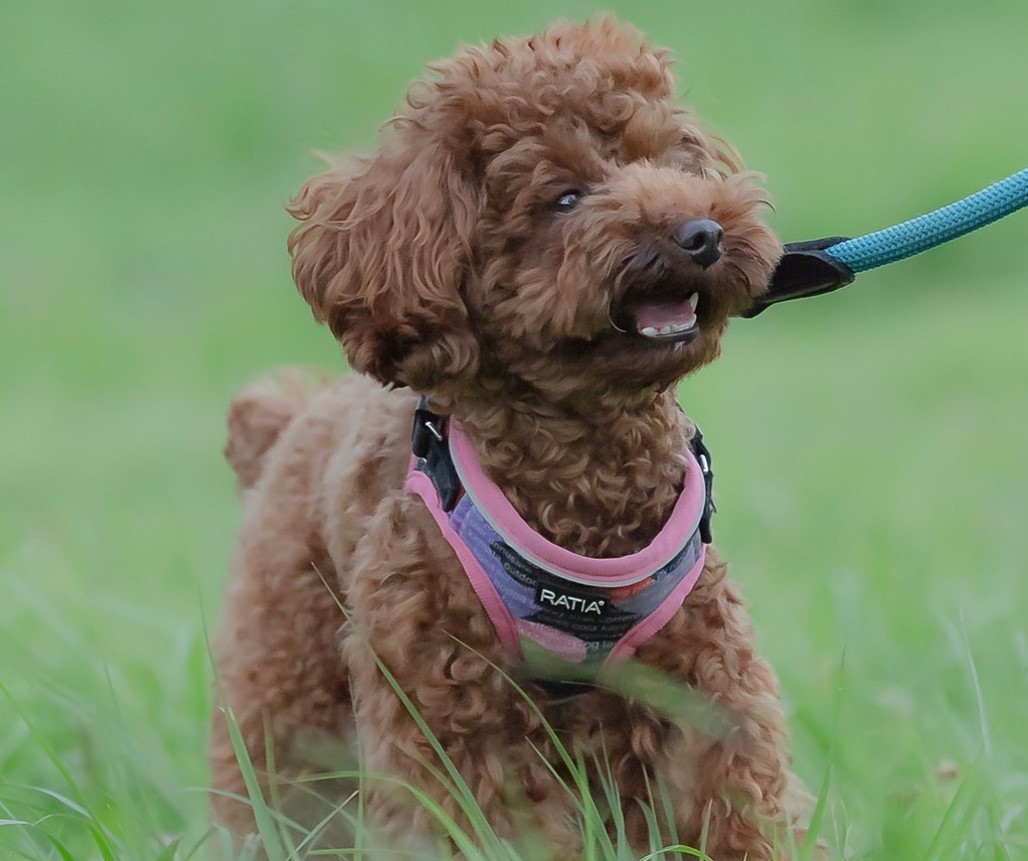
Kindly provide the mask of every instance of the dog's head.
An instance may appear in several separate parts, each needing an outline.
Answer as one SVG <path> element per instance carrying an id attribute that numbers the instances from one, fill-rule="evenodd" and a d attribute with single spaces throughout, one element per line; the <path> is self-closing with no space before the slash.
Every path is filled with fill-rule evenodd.
<path id="1" fill-rule="evenodd" d="M 760 217 L 766 199 L 724 145 L 698 128 L 687 112 L 673 104 L 673 78 L 664 52 L 647 48 L 635 31 L 607 19 L 580 25 L 560 24 L 537 36 L 466 49 L 432 69 L 436 77 L 411 87 L 408 103 L 375 155 L 313 178 L 301 189 L 290 210 L 301 223 L 289 238 L 297 287 L 342 344 L 352 367 L 388 383 L 431 392 L 516 380 L 553 398 L 622 393 L 667 386 L 715 357 L 729 316 L 743 312 L 764 288 L 782 248 Z"/>

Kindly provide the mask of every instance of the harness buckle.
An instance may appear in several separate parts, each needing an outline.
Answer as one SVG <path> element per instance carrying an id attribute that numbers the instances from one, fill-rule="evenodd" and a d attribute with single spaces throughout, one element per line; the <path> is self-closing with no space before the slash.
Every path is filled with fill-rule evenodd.
<path id="1" fill-rule="evenodd" d="M 440 417 L 427 408 L 427 399 L 422 395 L 418 400 L 415 410 L 412 431 L 412 453 L 419 458 L 425 458 L 429 454 L 430 446 L 430 439 L 434 438 L 439 443 L 444 438 L 438 428 Z"/>
<path id="2" fill-rule="evenodd" d="M 712 458 L 709 450 L 703 442 L 703 436 L 698 426 L 694 425 L 695 431 L 694 435 L 690 441 L 690 447 L 699 465 L 704 482 L 705 494 L 704 507 L 699 526 L 702 544 L 712 544 L 712 518 L 717 509 L 713 499 L 713 485 L 714 473 L 712 467 Z"/>
<path id="3" fill-rule="evenodd" d="M 426 397 L 420 396 L 416 406 L 412 430 L 411 451 L 418 460 L 418 468 L 432 480 L 444 511 L 448 512 L 452 510 L 458 500 L 462 486 L 449 450 L 446 433 L 446 419 L 428 409 Z"/>

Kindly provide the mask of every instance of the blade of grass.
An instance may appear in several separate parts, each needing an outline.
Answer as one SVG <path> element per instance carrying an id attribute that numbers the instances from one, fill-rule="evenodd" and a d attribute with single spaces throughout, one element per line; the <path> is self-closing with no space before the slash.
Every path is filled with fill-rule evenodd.
<path id="1" fill-rule="evenodd" d="M 275 760 L 274 740 L 268 715 L 264 715 L 263 724 L 265 759 L 265 772 L 267 776 L 267 787 L 270 800 L 269 807 L 276 811 L 284 810 L 278 790 L 278 778 Z M 292 839 L 292 835 L 289 828 L 276 828 L 277 833 L 280 840 L 284 842 L 283 850 L 287 852 L 289 858 L 295 857 L 296 849 Z"/>
<path id="2" fill-rule="evenodd" d="M 318 839 L 323 831 L 336 816 L 347 816 L 342 809 L 357 795 L 355 790 L 352 794 L 345 799 L 327 814 L 316 824 L 292 851 L 289 857 L 289 861 L 294 861 L 302 856 L 299 854 L 309 845 Z"/>
<path id="3" fill-rule="evenodd" d="M 662 848 L 639 859 L 639 861 L 652 861 L 665 855 L 671 854 L 675 854 L 698 859 L 701 861 L 715 861 L 703 851 L 695 848 L 682 845 L 675 845 Z"/>
<path id="4" fill-rule="evenodd" d="M 250 758 L 240 729 L 229 707 L 225 707 L 220 710 L 226 721 L 232 747 L 240 768 L 260 838 L 271 861 L 285 861 L 285 853 L 280 840 L 274 817 L 264 799 L 259 780 Z"/>
<path id="5" fill-rule="evenodd" d="M 212 839 L 219 833 L 221 829 L 214 827 L 210 827 L 197 839 L 193 845 L 178 861 L 190 861 L 205 844 Z"/>
<path id="6" fill-rule="evenodd" d="M 61 759 L 45 737 L 37 728 L 34 723 L 20 706 L 6 686 L 0 681 L 0 691 L 28 729 L 30 735 L 43 751 L 65 781 L 77 794 L 82 795 L 81 791 L 71 773 L 66 767 Z M 81 811 L 84 815 L 89 816 L 85 811 Z"/>
<path id="7" fill-rule="evenodd" d="M 91 819 L 85 821 L 85 826 L 90 833 L 99 852 L 104 861 L 115 861 L 115 854 L 104 830 L 96 821 Z"/>
<path id="8" fill-rule="evenodd" d="M 941 820 L 931 843 L 923 856 L 925 861 L 939 861 L 941 851 L 944 845 L 960 841 L 953 838 L 953 833 L 958 834 L 965 829 L 965 823 L 969 817 L 975 814 L 977 807 L 973 802 L 978 797 L 977 774 L 967 774 L 961 782 L 949 804 Z"/>
<path id="9" fill-rule="evenodd" d="M 176 838 L 165 846 L 161 852 L 156 856 L 155 861 L 175 861 L 178 850 L 180 844 L 181 838 Z"/>
<path id="10" fill-rule="evenodd" d="M 55 835 L 48 835 L 48 837 L 52 843 L 55 849 L 61 857 L 63 861 L 75 861 L 74 855 L 71 852 Z"/>

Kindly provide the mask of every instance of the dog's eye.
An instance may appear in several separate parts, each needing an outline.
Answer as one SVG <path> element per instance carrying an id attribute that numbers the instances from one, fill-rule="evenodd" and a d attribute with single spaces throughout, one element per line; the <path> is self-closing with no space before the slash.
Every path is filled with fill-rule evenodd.
<path id="1" fill-rule="evenodd" d="M 556 212 L 561 213 L 569 212 L 577 206 L 583 196 L 581 192 L 575 189 L 570 189 L 562 193 L 554 202 L 553 207 Z"/>

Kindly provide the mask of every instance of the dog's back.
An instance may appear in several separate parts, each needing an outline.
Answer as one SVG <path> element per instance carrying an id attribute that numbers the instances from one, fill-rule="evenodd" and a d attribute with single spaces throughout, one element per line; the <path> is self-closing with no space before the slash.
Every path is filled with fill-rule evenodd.
<path id="1" fill-rule="evenodd" d="M 368 519 L 388 493 L 401 493 L 409 456 L 413 395 L 388 391 L 368 378 L 353 373 L 335 383 L 291 368 L 243 389 L 230 406 L 225 454 L 244 493 L 245 513 L 225 602 L 225 615 L 215 647 L 218 702 L 230 707 L 258 773 L 269 767 L 265 752 L 274 750 L 276 771 L 284 784 L 304 773 L 333 771 L 343 766 L 351 710 L 348 673 L 339 645 L 351 573 L 348 565 Z M 224 716 L 216 712 L 212 728 L 211 762 L 213 783 L 220 791 L 247 796 Z M 218 793 L 212 798 L 218 817 L 240 836 L 254 830 L 250 806 Z M 327 812 L 311 792 L 292 792 L 283 802 L 292 817 L 313 826 Z M 329 796 L 343 798 L 350 792 L 340 789 Z"/>
<path id="2" fill-rule="evenodd" d="M 239 490 L 251 489 L 259 477 L 265 457 L 292 419 L 305 408 L 314 392 L 326 385 L 325 377 L 306 373 L 298 368 L 284 368 L 273 378 L 254 382 L 243 389 L 232 401 L 227 418 L 228 436 L 224 451 L 226 459 L 236 474 Z"/>

